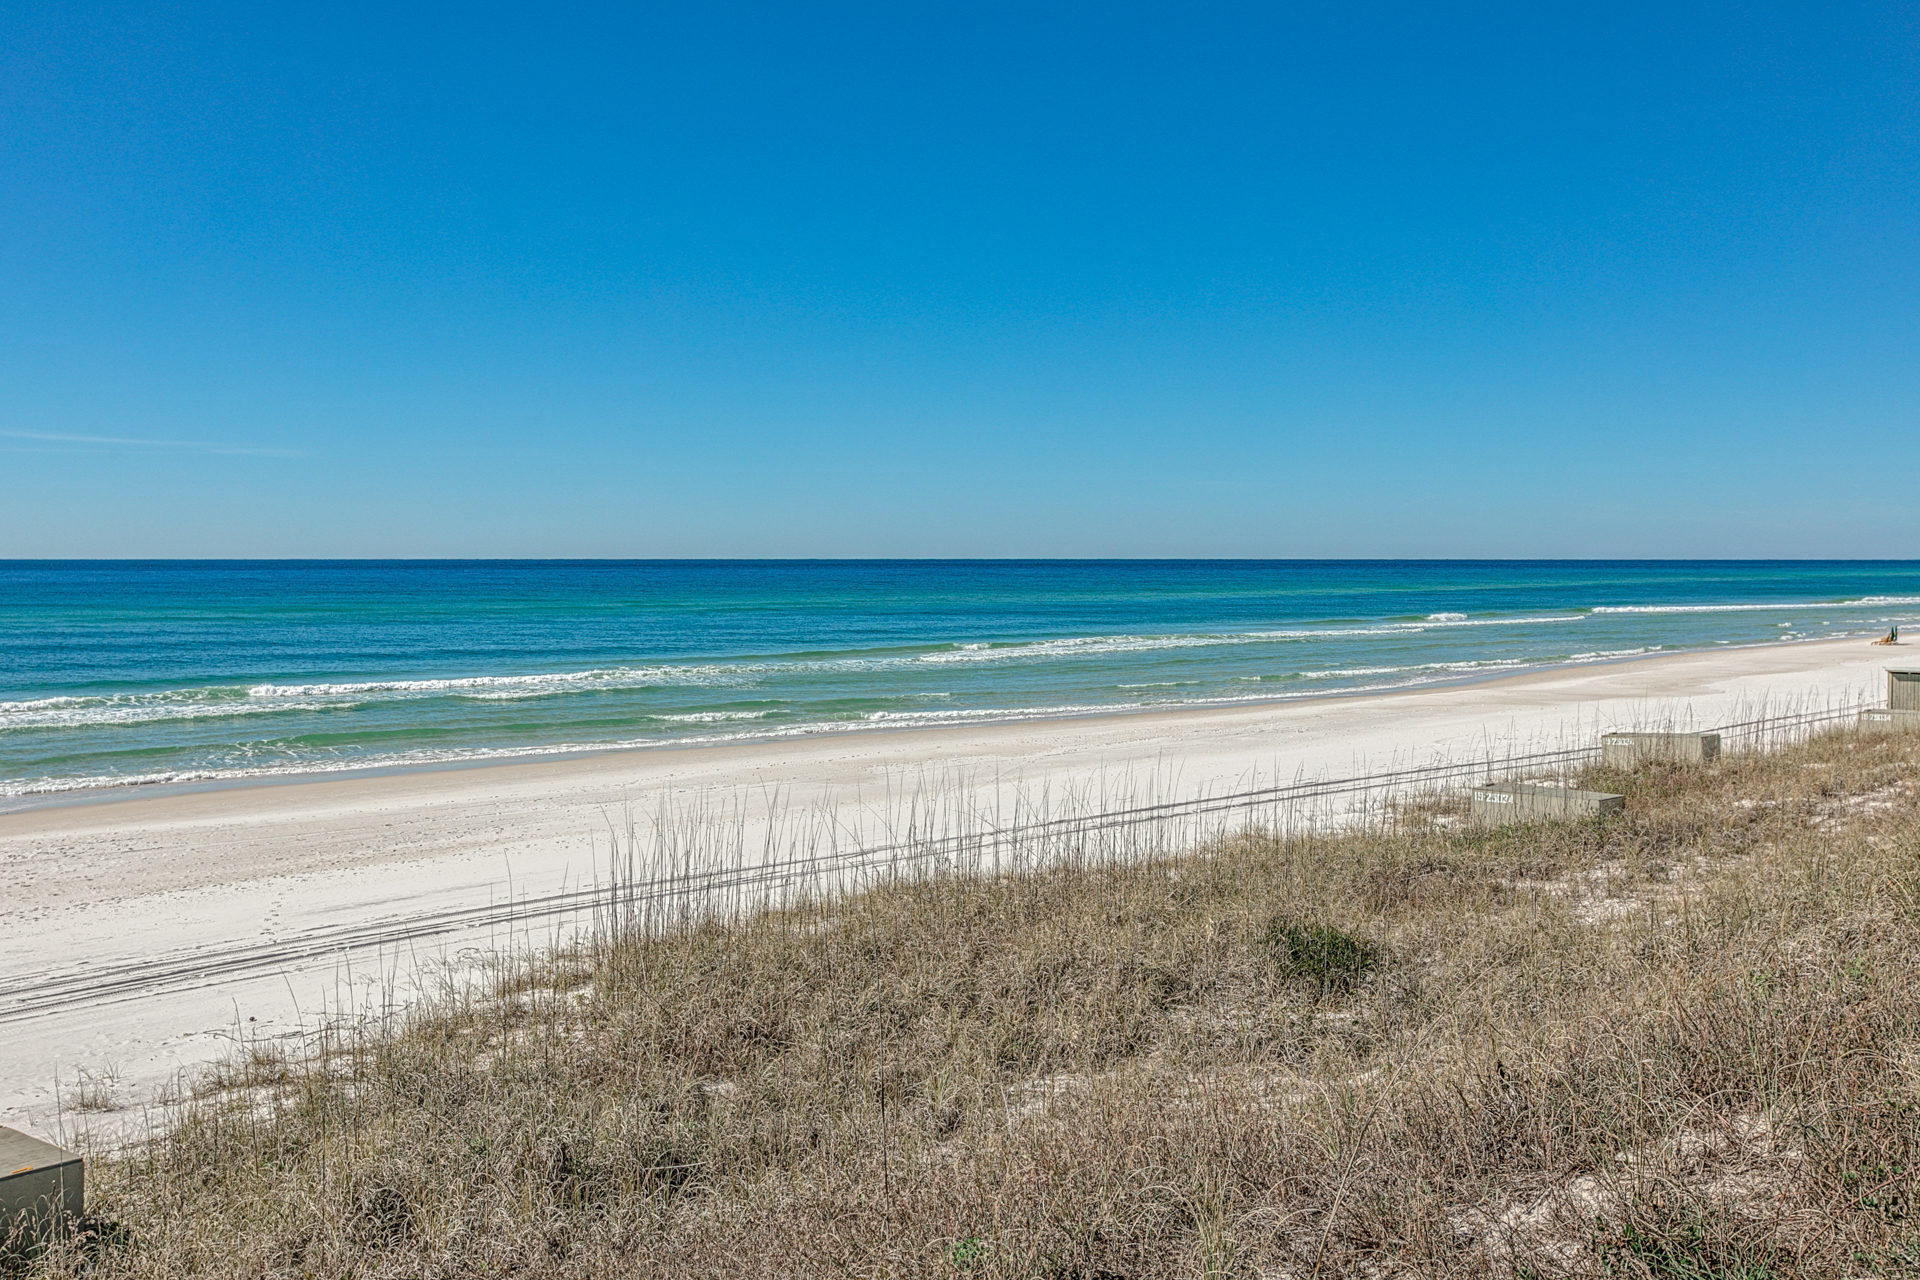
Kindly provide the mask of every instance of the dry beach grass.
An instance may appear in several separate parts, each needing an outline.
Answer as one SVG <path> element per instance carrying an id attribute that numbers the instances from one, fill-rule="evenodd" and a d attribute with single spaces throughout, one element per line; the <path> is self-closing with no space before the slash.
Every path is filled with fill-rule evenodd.
<path id="1" fill-rule="evenodd" d="M 747 1276 L 994 1277 L 1604 1275 L 1684 1277 L 1847 1276 L 1920 1271 L 1912 1166 L 1920 1147 L 1920 740 L 1835 733 L 1766 753 L 1582 779 L 1629 795 L 1621 820 L 1476 830 L 1443 798 L 1404 806 L 1362 830 L 1245 832 L 1172 856 L 1090 839 L 1079 857 L 1002 876 L 906 876 L 821 901 L 679 922 L 616 900 L 594 945 L 517 967 L 495 991 L 453 993 L 387 1027 L 347 1026 L 295 1061 L 267 1051 L 225 1067 L 151 1140 L 91 1165 L 91 1229 L 19 1266 L 39 1276 Z"/>

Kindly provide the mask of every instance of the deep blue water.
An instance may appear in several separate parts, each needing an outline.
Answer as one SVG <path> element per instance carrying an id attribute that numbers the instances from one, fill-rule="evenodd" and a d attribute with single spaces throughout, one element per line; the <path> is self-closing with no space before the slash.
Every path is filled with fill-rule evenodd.
<path id="1" fill-rule="evenodd" d="M 236 777 L 637 745 L 1298 697 L 1344 690 L 1382 689 L 1662 650 L 1875 632 L 1920 621 L 1920 562 L 1007 562 L 611 562 L 0 562 L 0 798 L 120 782 Z"/>

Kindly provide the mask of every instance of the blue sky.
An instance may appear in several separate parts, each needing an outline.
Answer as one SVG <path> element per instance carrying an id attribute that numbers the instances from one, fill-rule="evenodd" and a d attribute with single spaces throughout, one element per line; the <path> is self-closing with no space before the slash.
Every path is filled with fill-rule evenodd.
<path id="1" fill-rule="evenodd" d="M 1920 425 L 1920 12 L 1909 5 L 1315 6 L 381 6 L 49 5 L 26 0 L 0 17 L 0 555 L 1399 555 L 1910 556 L 1920 550 L 1913 472 Z"/>

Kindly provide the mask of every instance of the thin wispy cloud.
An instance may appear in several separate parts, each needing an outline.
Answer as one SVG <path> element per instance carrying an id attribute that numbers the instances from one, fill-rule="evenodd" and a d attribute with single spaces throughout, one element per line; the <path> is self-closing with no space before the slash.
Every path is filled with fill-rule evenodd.
<path id="1" fill-rule="evenodd" d="M 0 429 L 0 438 L 55 445 L 132 448 L 200 452 L 219 455 L 277 457 L 304 457 L 304 451 L 271 447 L 204 441 L 194 441 L 6 429 Z"/>

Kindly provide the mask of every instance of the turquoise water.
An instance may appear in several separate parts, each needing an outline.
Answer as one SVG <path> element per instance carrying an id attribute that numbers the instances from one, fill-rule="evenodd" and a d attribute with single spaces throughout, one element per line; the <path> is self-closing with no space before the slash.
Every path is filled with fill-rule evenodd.
<path id="1" fill-rule="evenodd" d="M 1882 632 L 1892 624 L 1920 626 L 1920 562 L 522 562 L 361 562 L 0 562 L 0 797 L 25 797 L 130 782 L 171 782 L 492 758 L 604 748 L 1283 699 L 1344 691 L 1381 690 L 1667 650 Z"/>

